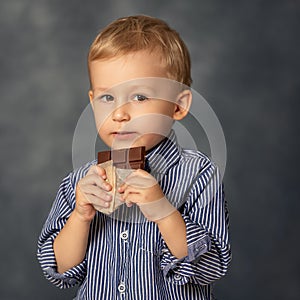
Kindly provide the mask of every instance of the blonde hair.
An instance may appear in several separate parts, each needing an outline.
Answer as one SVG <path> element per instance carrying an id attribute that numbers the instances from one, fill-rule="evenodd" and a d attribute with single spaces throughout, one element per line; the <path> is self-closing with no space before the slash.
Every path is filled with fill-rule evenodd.
<path id="1" fill-rule="evenodd" d="M 192 84 L 191 73 L 191 65 L 189 52 L 185 44 L 177 32 L 169 27 L 167 23 L 157 18 L 141 15 L 136 15 L 118 19 L 107 26 L 97 35 L 90 48 L 88 55 L 88 69 L 91 62 L 96 60 L 107 59 L 143 50 L 154 52 L 158 55 L 165 66 L 169 77 L 188 86 Z"/>

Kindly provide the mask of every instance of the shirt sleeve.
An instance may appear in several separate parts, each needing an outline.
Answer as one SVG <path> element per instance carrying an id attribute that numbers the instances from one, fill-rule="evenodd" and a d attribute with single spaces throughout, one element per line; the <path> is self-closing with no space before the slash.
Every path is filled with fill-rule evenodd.
<path id="1" fill-rule="evenodd" d="M 218 169 L 211 164 L 200 172 L 190 192 L 187 200 L 182 210 L 182 215 L 186 224 L 186 228 L 188 251 L 188 255 L 181 259 L 177 259 L 169 250 L 164 241 L 161 253 L 161 267 L 167 280 L 175 284 L 182 285 L 187 283 L 191 283 L 204 285 L 212 283 L 226 274 L 231 258 L 231 253 L 228 235 L 228 225 L 229 221 L 223 186 Z"/>
<path id="2" fill-rule="evenodd" d="M 82 281 L 86 275 L 86 260 L 83 261 L 78 265 L 62 274 L 57 272 L 57 265 L 53 248 L 53 242 L 58 234 L 64 226 L 75 206 L 75 191 L 74 193 L 75 182 L 72 173 L 65 177 L 60 186 L 55 200 L 38 240 L 38 245 L 37 256 L 45 277 L 56 286 L 62 289 L 74 286 Z"/>

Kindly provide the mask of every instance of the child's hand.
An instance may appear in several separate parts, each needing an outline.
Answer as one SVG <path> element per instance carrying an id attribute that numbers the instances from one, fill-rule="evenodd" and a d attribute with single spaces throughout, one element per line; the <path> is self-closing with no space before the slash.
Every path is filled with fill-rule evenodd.
<path id="1" fill-rule="evenodd" d="M 139 169 L 134 171 L 126 177 L 124 184 L 121 185 L 118 190 L 119 193 L 122 194 L 121 200 L 126 202 L 127 205 L 130 206 L 134 203 L 136 204 L 141 203 L 147 203 L 155 201 L 160 199 L 164 197 L 164 195 L 159 185 L 154 177 L 144 170 Z"/>
<path id="2" fill-rule="evenodd" d="M 122 195 L 121 200 L 126 202 L 127 206 L 131 206 L 133 203 L 138 205 L 140 209 L 146 218 L 151 221 L 156 221 L 161 219 L 169 215 L 177 209 L 166 199 L 166 198 L 160 186 L 154 177 L 147 172 L 141 169 L 134 171 L 125 179 L 125 183 L 119 187 L 118 192 Z"/>
<path id="3" fill-rule="evenodd" d="M 112 201 L 112 195 L 108 192 L 112 190 L 112 186 L 106 181 L 106 174 L 105 169 L 97 165 L 90 168 L 85 177 L 84 177 L 78 182 L 76 190 L 76 203 L 75 210 L 80 216 L 84 221 L 90 221 L 94 218 L 96 211 L 97 207 L 103 208 L 109 206 L 109 202 Z"/>

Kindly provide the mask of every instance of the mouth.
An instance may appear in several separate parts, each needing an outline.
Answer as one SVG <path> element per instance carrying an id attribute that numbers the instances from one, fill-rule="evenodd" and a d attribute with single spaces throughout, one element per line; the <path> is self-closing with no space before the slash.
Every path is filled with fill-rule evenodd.
<path id="1" fill-rule="evenodd" d="M 115 139 L 122 140 L 126 140 L 135 138 L 137 136 L 137 132 L 133 131 L 114 131 L 116 132 L 112 132 L 112 136 L 113 135 Z"/>

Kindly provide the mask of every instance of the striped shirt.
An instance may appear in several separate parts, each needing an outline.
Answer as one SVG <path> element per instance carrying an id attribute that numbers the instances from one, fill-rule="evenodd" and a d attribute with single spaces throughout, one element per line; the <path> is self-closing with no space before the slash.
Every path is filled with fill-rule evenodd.
<path id="1" fill-rule="evenodd" d="M 156 178 L 168 200 L 180 211 L 186 224 L 188 255 L 181 259 L 177 259 L 169 250 L 160 233 L 156 224 L 145 219 L 136 205 L 130 208 L 123 204 L 111 217 L 98 212 L 91 224 L 88 248 L 84 260 L 78 265 L 62 274 L 57 273 L 57 266 L 53 249 L 53 241 L 63 227 L 75 206 L 75 190 L 76 184 L 96 161 L 90 163 L 71 173 L 63 179 L 52 207 L 41 233 L 38 243 L 38 258 L 46 278 L 60 288 L 66 288 L 79 284 L 77 299 L 104 300 L 109 299 L 150 300 L 189 299 L 196 300 L 213 299 L 211 284 L 226 274 L 231 259 L 231 255 L 228 234 L 228 214 L 223 189 L 218 170 L 205 155 L 197 151 L 183 149 L 177 144 L 175 135 L 172 130 L 169 138 L 165 139 L 150 152 L 146 156 L 149 172 Z"/>

